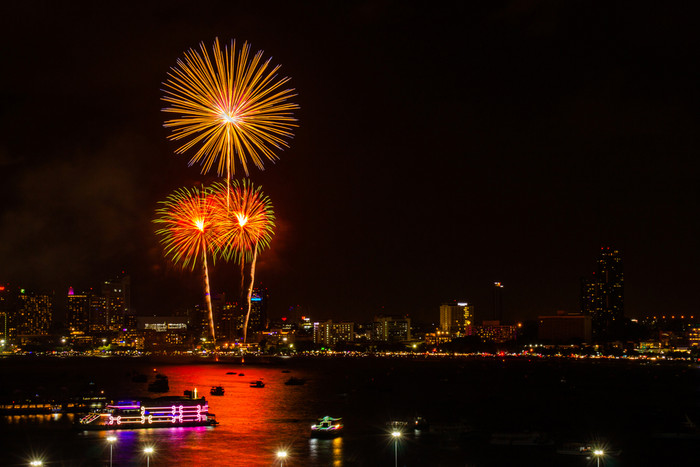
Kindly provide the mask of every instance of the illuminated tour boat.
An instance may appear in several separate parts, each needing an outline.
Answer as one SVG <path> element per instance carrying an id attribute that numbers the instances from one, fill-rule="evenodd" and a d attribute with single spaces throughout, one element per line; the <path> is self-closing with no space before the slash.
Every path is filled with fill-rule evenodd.
<path id="1" fill-rule="evenodd" d="M 102 410 L 88 414 L 79 420 L 79 428 L 100 430 L 145 428 L 193 426 L 214 426 L 218 424 L 214 414 L 210 413 L 208 403 L 204 397 L 196 398 L 196 389 L 192 398 L 176 397 L 164 397 L 139 401 L 133 400 L 116 402 L 108 405 Z"/>
<path id="2" fill-rule="evenodd" d="M 333 418 L 329 416 L 325 416 L 317 421 L 319 422 L 311 426 L 311 436 L 317 438 L 328 438 L 337 437 L 342 435 L 344 426 L 341 418 Z"/>

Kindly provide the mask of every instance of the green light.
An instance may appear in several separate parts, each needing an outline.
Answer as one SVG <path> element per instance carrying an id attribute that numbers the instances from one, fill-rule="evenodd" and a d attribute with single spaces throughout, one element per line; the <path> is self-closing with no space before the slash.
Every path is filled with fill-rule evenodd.
<path id="1" fill-rule="evenodd" d="M 20 289 L 20 293 L 23 294 L 25 294 L 25 289 Z"/>

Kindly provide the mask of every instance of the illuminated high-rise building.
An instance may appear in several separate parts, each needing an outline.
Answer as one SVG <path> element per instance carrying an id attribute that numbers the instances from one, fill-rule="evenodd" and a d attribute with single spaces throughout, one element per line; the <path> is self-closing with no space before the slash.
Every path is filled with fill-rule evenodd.
<path id="1" fill-rule="evenodd" d="M 622 259 L 618 250 L 608 247 L 603 247 L 597 260 L 596 269 L 591 278 L 582 281 L 581 300 L 582 313 L 592 316 L 592 326 L 595 334 L 600 335 L 607 333 L 620 325 L 624 317 L 624 283 Z"/>
<path id="2" fill-rule="evenodd" d="M 90 329 L 89 327 L 90 321 L 90 296 L 85 293 L 75 293 L 73 288 L 69 287 L 67 298 L 67 322 L 70 332 L 76 334 L 88 334 Z"/>
<path id="3" fill-rule="evenodd" d="M 0 284 L 0 338 L 7 342 L 16 335 L 16 329 L 12 317 L 12 313 L 14 310 L 14 305 L 16 298 L 16 293 L 13 293 L 12 288 L 7 284 Z"/>
<path id="4" fill-rule="evenodd" d="M 248 326 L 248 335 L 250 336 L 262 331 L 267 327 L 267 313 L 269 298 L 269 294 L 267 289 L 263 287 L 254 289 L 251 298 L 251 311 Z M 243 311 L 247 312 L 247 309 Z"/>
<path id="5" fill-rule="evenodd" d="M 499 322 L 503 321 L 503 290 L 504 286 L 502 282 L 494 282 L 494 303 L 493 320 Z"/>
<path id="6" fill-rule="evenodd" d="M 440 331 L 449 333 L 447 335 L 459 337 L 472 334 L 472 329 L 474 325 L 474 306 L 466 302 L 452 302 L 440 306 Z"/>
<path id="7" fill-rule="evenodd" d="M 236 315 L 237 303 L 227 302 L 225 293 L 211 294 L 212 302 L 212 307 L 214 315 L 216 337 L 217 341 L 232 341 L 236 336 Z"/>
<path id="8" fill-rule="evenodd" d="M 331 320 L 324 322 L 317 322 L 313 323 L 313 343 L 318 344 L 332 346 L 340 342 L 350 342 L 354 340 L 354 323 L 350 322 L 345 322 L 335 323 Z"/>
<path id="9" fill-rule="evenodd" d="M 407 316 L 378 316 L 374 318 L 372 333 L 373 340 L 391 342 L 399 342 L 411 340 L 411 319 Z"/>
<path id="10" fill-rule="evenodd" d="M 14 320 L 16 324 L 18 336 L 43 336 L 48 335 L 52 320 L 53 308 L 53 301 L 51 296 L 47 294 L 33 293 L 21 288 L 17 302 L 17 308 L 14 314 Z"/>
<path id="11" fill-rule="evenodd" d="M 91 332 L 102 332 L 110 330 L 109 323 L 109 317 L 106 297 L 99 294 L 89 294 L 89 301 L 90 305 L 89 312 L 89 328 Z"/>
<path id="12" fill-rule="evenodd" d="M 130 301 L 131 283 L 129 275 L 123 273 L 115 279 L 106 281 L 102 284 L 102 294 L 105 299 L 106 311 L 106 323 L 108 330 L 118 331 L 123 327 L 125 316 L 130 312 Z"/>

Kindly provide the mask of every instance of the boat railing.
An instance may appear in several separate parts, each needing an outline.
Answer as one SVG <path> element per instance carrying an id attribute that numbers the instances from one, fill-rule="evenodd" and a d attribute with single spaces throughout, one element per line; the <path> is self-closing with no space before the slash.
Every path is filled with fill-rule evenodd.
<path id="1" fill-rule="evenodd" d="M 89 424 L 91 423 L 100 417 L 100 415 L 96 413 L 91 413 L 82 418 L 80 421 L 81 424 Z"/>

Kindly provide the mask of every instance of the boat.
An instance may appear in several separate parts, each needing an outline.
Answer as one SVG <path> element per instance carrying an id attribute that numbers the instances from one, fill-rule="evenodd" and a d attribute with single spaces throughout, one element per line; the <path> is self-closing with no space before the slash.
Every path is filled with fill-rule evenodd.
<path id="1" fill-rule="evenodd" d="M 594 450 L 593 446 L 589 443 L 575 442 L 566 442 L 556 449 L 557 454 L 565 455 L 588 456 L 592 455 Z"/>
<path id="2" fill-rule="evenodd" d="M 618 456 L 622 453 L 621 449 L 614 449 L 603 447 L 606 443 L 596 443 L 568 442 L 561 445 L 560 447 L 556 449 L 556 453 L 562 455 L 568 455 L 592 457 L 596 455 L 596 451 L 602 451 L 605 456 Z"/>
<path id="3" fill-rule="evenodd" d="M 344 428 L 342 421 L 342 418 L 334 418 L 329 416 L 325 416 L 317 420 L 319 421 L 311 427 L 311 437 L 318 438 L 334 438 L 342 435 Z"/>
<path id="4" fill-rule="evenodd" d="M 213 386 L 210 391 L 210 394 L 213 396 L 223 396 L 224 394 L 224 388 L 221 386 Z"/>
<path id="5" fill-rule="evenodd" d="M 243 373 L 239 373 L 238 376 L 245 376 L 245 374 Z"/>
<path id="6" fill-rule="evenodd" d="M 253 388 L 264 388 L 265 386 L 265 385 L 262 381 L 258 380 L 250 383 L 250 387 Z"/>
<path id="7" fill-rule="evenodd" d="M 225 374 L 229 375 L 234 375 L 237 373 L 235 372 L 230 371 Z"/>
<path id="8" fill-rule="evenodd" d="M 301 385 L 305 384 L 306 380 L 301 378 L 291 377 L 289 379 L 285 381 L 284 385 Z"/>
<path id="9" fill-rule="evenodd" d="M 218 424 L 214 414 L 209 412 L 209 407 L 205 397 L 197 398 L 171 397 L 167 396 L 153 399 L 115 401 L 109 404 L 102 410 L 92 412 L 80 418 L 76 424 L 79 429 L 90 430 L 133 429 L 147 428 L 199 426 L 214 426 Z"/>
<path id="10" fill-rule="evenodd" d="M 151 392 L 168 392 L 169 388 L 168 377 L 164 375 L 160 374 L 156 374 L 155 379 L 152 383 L 149 384 L 148 389 Z"/>
<path id="11" fill-rule="evenodd" d="M 424 418 L 419 416 L 416 416 L 413 420 L 413 429 L 417 431 L 425 431 L 429 430 L 429 425 L 428 421 Z"/>

